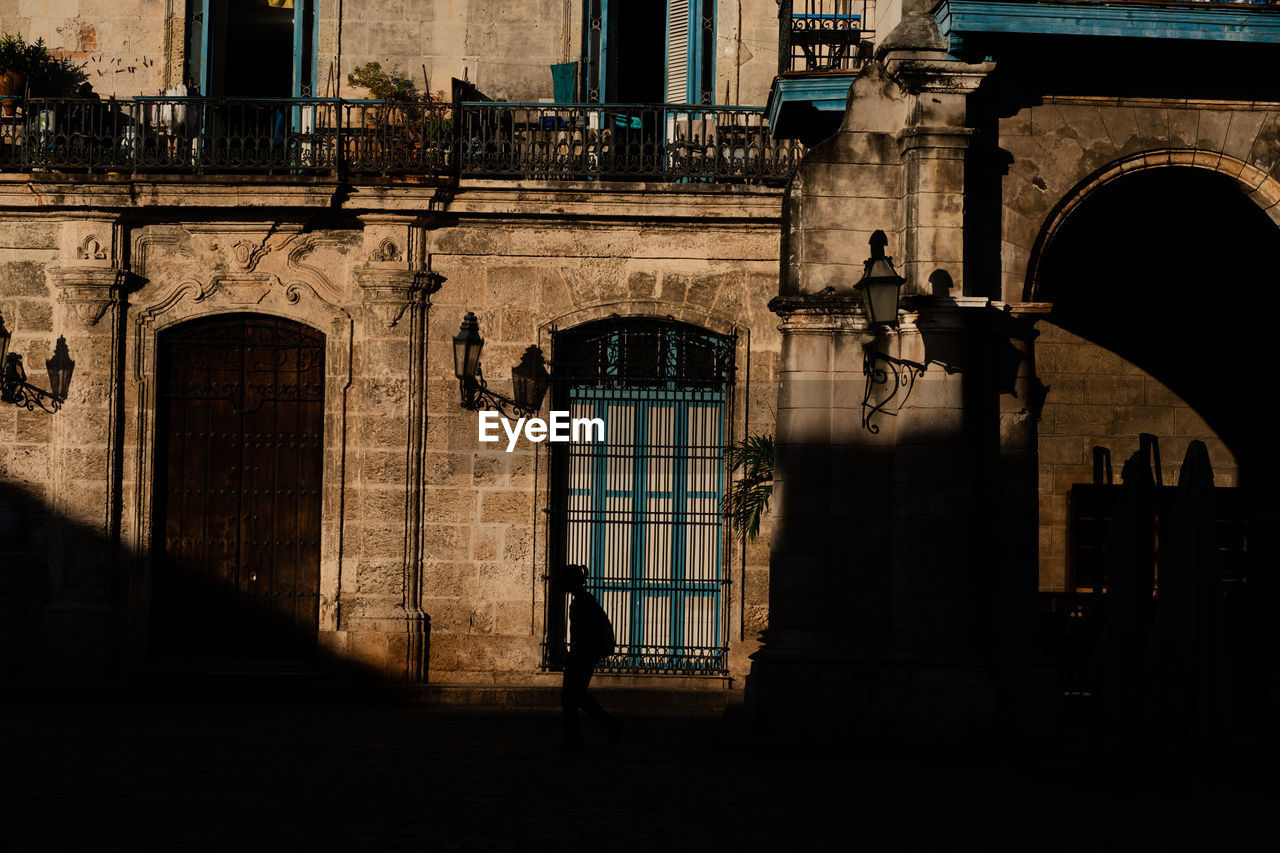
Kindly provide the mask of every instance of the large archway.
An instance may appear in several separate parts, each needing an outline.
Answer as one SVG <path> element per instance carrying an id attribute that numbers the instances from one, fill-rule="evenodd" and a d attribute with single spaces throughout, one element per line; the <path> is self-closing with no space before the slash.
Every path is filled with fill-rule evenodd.
<path id="1" fill-rule="evenodd" d="M 1140 171 L 1105 184 L 1083 200 L 1049 240 L 1040 263 L 1038 298 L 1054 303 L 1049 322 L 1124 359 L 1167 388 L 1201 417 L 1235 457 L 1240 485 L 1250 488 L 1272 481 L 1280 471 L 1280 455 L 1272 447 L 1271 428 L 1255 407 L 1258 367 L 1252 363 L 1268 338 L 1269 318 L 1280 297 L 1273 283 L 1280 258 L 1280 230 L 1243 192 L 1236 181 L 1209 170 L 1172 167 Z M 1178 405 L 1147 392 L 1140 404 Z M 1150 431 L 1159 434 L 1161 423 L 1155 420 Z"/>
<path id="2" fill-rule="evenodd" d="M 1102 532 L 1089 544 L 1087 516 L 1098 514 L 1087 506 L 1092 447 L 1109 448 L 1119 483 L 1119 465 L 1138 447 L 1140 432 L 1159 437 L 1166 485 L 1173 482 L 1189 441 L 1200 439 L 1209 447 L 1218 493 L 1219 562 L 1225 578 L 1233 582 L 1237 664 L 1247 666 L 1250 650 L 1269 646 L 1268 619 L 1253 618 L 1268 611 L 1267 595 L 1275 580 L 1276 528 L 1280 505 L 1272 487 L 1280 473 L 1280 448 L 1275 447 L 1259 362 L 1272 338 L 1271 320 L 1280 298 L 1273 279 L 1280 254 L 1280 230 L 1234 178 L 1205 168 L 1163 167 L 1133 172 L 1103 183 L 1076 204 L 1048 238 L 1037 268 L 1036 299 L 1052 304 L 1052 310 L 1038 326 L 1037 373 L 1049 389 L 1039 432 L 1041 559 L 1041 589 L 1081 593 L 1106 580 L 1083 572 L 1106 537 Z"/>

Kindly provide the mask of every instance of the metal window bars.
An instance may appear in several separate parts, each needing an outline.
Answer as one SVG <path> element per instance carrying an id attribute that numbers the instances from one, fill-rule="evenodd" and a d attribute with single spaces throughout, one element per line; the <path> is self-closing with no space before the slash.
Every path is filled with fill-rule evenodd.
<path id="1" fill-rule="evenodd" d="M 597 322 L 556 335 L 553 345 L 557 403 L 579 418 L 601 418 L 605 423 L 605 442 L 563 444 L 554 461 L 552 559 L 559 565 L 574 563 L 589 566 L 587 587 L 611 617 L 617 642 L 617 652 L 599 664 L 603 671 L 695 675 L 727 672 L 728 578 L 724 561 L 725 535 L 720 509 L 725 482 L 724 453 L 735 339 L 671 321 L 632 319 Z M 544 665 L 558 667 L 568 642 L 567 596 L 549 587 Z"/>

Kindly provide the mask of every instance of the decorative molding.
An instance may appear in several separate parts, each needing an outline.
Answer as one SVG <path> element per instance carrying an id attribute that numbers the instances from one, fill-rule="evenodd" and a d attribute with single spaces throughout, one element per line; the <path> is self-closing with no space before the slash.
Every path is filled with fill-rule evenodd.
<path id="1" fill-rule="evenodd" d="M 356 279 L 363 292 L 363 302 L 388 329 L 396 326 L 412 301 L 424 295 L 428 297 L 439 289 L 444 280 L 441 275 L 428 271 L 393 270 L 362 267 L 355 271 Z"/>
<path id="2" fill-rule="evenodd" d="M 341 290 L 319 266 L 303 263 L 322 243 L 331 241 L 309 237 L 304 237 L 298 241 L 290 251 L 286 259 L 286 268 L 301 273 L 313 279 L 319 286 L 313 288 L 320 298 L 336 303 L 341 300 Z"/>
<path id="3" fill-rule="evenodd" d="M 82 324 L 87 327 L 95 326 L 128 283 L 129 273 L 112 267 L 75 265 L 49 268 L 49 274 L 58 292 L 58 302 L 70 306 Z"/>
<path id="4" fill-rule="evenodd" d="M 219 276 L 213 280 L 213 288 L 223 293 L 229 303 L 233 306 L 245 307 L 261 303 L 281 281 L 277 276 L 267 273 Z"/>
<path id="5" fill-rule="evenodd" d="M 77 253 L 79 259 L 88 261 L 99 260 L 105 261 L 109 259 L 108 253 L 102 246 L 97 236 L 90 233 L 80 245 Z"/>
<path id="6" fill-rule="evenodd" d="M 166 256 L 194 261 L 195 257 L 188 247 L 189 234 L 177 233 L 171 230 L 158 232 L 148 229 L 143 231 L 134 238 L 130 261 L 130 266 L 133 272 L 142 277 L 146 278 L 150 259 L 153 248 L 164 250 Z"/>
<path id="7" fill-rule="evenodd" d="M 371 259 L 373 262 L 384 263 L 395 263 L 402 262 L 403 258 L 403 254 L 400 248 L 394 240 L 389 237 L 381 241 L 376 251 L 372 254 Z"/>

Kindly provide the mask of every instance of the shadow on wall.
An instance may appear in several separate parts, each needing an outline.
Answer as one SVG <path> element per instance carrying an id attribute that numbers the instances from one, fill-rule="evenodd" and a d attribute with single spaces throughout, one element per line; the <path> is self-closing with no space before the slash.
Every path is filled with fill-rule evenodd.
<path id="1" fill-rule="evenodd" d="M 0 677 L 8 681 L 127 683 L 134 679 L 145 681 L 150 672 L 207 671 L 214 666 L 228 673 L 263 673 L 262 686 L 268 686 L 271 671 L 304 672 L 332 682 L 372 684 L 389 680 L 384 674 L 357 661 L 339 657 L 317 645 L 315 631 L 299 632 L 296 606 L 315 607 L 317 599 L 296 597 L 289 605 L 270 594 L 246 597 L 242 585 L 188 565 L 179 571 L 156 569 L 162 579 L 183 578 L 181 589 L 167 599 L 183 605 L 149 616 L 141 601 L 152 599 L 153 589 L 130 590 L 130 577 L 141 577 L 139 554 L 113 546 L 102 530 L 57 513 L 36 487 L 0 482 Z"/>

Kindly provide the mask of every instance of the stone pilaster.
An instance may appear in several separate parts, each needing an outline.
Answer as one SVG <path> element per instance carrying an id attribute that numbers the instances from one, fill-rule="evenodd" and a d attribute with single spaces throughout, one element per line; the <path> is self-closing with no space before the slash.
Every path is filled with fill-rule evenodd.
<path id="1" fill-rule="evenodd" d="M 414 682 L 425 681 L 430 620 L 421 608 L 422 567 L 421 534 L 423 507 L 422 459 L 426 427 L 426 319 L 431 293 L 439 287 L 439 277 L 422 269 L 415 259 L 415 229 L 405 219 L 378 219 L 367 224 L 365 240 L 368 261 L 354 272 L 365 309 L 357 321 L 352 391 L 361 396 L 358 416 L 353 416 L 348 442 L 355 468 L 347 496 L 348 533 L 339 606 L 339 626 L 335 636 L 321 638 L 337 652 L 388 675 Z"/>
<path id="2" fill-rule="evenodd" d="M 107 662 L 118 659 L 116 648 L 119 637 L 120 559 L 123 326 L 129 275 L 121 267 L 110 222 L 68 223 L 63 263 L 48 270 L 56 299 L 51 336 L 64 338 L 75 366 L 65 403 L 57 414 L 47 415 L 52 452 L 50 564 L 43 644 L 46 672 L 105 676 Z M 30 353 L 27 369 L 31 383 L 43 388 L 49 381 L 44 372 L 44 354 Z"/>

